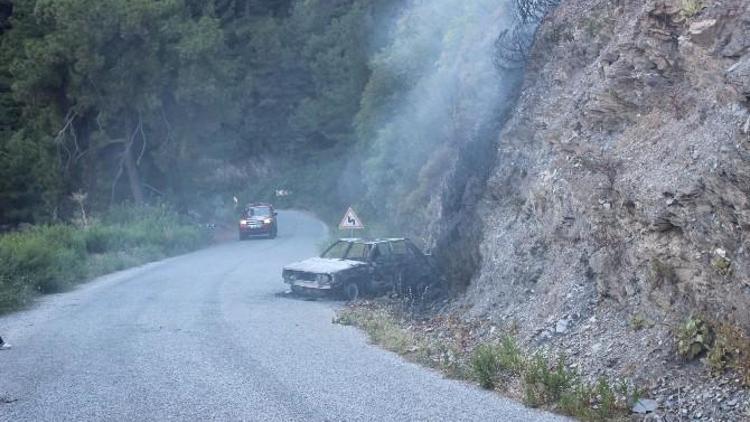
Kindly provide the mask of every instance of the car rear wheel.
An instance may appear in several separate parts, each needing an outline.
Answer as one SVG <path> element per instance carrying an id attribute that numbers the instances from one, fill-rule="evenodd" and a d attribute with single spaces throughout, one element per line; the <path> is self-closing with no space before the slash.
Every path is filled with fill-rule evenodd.
<path id="1" fill-rule="evenodd" d="M 357 283 L 351 282 L 344 286 L 343 291 L 343 295 L 346 300 L 350 301 L 354 301 L 359 298 L 361 293 L 360 288 Z"/>

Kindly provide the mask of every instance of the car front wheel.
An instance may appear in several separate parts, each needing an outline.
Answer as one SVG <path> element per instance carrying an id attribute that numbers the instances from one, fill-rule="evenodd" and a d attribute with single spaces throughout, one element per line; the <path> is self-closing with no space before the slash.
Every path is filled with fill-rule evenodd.
<path id="1" fill-rule="evenodd" d="M 360 293 L 360 288 L 357 283 L 351 282 L 344 286 L 343 291 L 343 295 L 345 299 L 349 301 L 353 301 L 357 300 L 360 296 L 361 292 Z"/>

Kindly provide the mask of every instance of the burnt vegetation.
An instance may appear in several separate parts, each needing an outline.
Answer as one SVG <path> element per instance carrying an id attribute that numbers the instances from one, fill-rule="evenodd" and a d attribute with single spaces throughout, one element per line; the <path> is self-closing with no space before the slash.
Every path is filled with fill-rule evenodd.
<path id="1" fill-rule="evenodd" d="M 537 27 L 548 13 L 559 5 L 560 0 L 514 0 L 516 13 L 516 21 L 513 27 L 502 31 L 497 38 L 494 45 L 495 49 L 494 63 L 499 70 L 504 71 L 521 70 L 527 62 L 533 45 Z"/>

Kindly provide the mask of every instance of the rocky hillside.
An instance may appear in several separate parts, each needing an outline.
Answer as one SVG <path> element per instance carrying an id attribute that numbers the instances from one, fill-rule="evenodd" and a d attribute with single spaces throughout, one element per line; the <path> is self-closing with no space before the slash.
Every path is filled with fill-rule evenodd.
<path id="1" fill-rule="evenodd" d="M 481 219 L 480 267 L 459 306 L 469 315 L 513 322 L 526 342 L 566 352 L 593 374 L 633 377 L 658 394 L 664 408 L 720 415 L 748 396 L 711 379 L 696 388 L 695 408 L 679 402 L 708 371 L 698 363 L 687 364 L 676 354 L 675 334 L 688 317 L 735 332 L 739 338 L 750 334 L 750 250 L 745 233 L 750 227 L 750 3 L 745 0 L 566 0 L 541 24 L 519 102 L 498 142 L 497 159 L 479 207 Z"/>

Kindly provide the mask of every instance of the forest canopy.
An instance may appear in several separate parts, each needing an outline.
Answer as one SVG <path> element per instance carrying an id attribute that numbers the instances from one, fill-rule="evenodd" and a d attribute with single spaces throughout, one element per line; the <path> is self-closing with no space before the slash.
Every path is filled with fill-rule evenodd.
<path id="1" fill-rule="evenodd" d="M 370 73 L 367 60 L 375 38 L 370 36 L 391 12 L 389 2 L 369 0 L 304 1 L 252 0 L 0 0 L 0 219 L 1 223 L 37 222 L 66 217 L 74 209 L 69 197 L 75 191 L 87 192 L 91 206 L 101 210 L 120 202 L 168 201 L 185 210 L 218 194 L 242 192 L 254 179 L 273 177 L 279 164 L 271 157 L 283 157 L 287 166 L 325 151 L 354 144 L 353 120 Z"/>
<path id="2" fill-rule="evenodd" d="M 237 197 L 243 200 L 271 199 L 277 188 L 294 192 L 281 206 L 308 207 L 322 214 L 356 203 L 365 214 L 422 215 L 448 173 L 462 173 L 456 161 L 460 151 L 472 151 L 477 158 L 463 167 L 484 168 L 495 138 L 503 108 L 511 104 L 520 67 L 503 63 L 502 34 L 525 34 L 530 17 L 517 13 L 517 2 L 534 4 L 551 0 L 442 0 L 437 2 L 369 0 L 0 0 L 0 226 L 70 220 L 80 208 L 72 198 L 86 198 L 86 207 L 96 214 L 122 204 L 168 203 L 180 213 L 209 217 Z M 464 147 L 480 141 L 482 148 Z"/>

